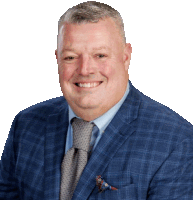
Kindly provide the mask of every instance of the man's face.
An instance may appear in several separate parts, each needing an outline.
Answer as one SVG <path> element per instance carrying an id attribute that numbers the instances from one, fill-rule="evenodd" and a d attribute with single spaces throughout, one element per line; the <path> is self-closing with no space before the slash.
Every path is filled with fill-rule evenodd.
<path id="1" fill-rule="evenodd" d="M 91 116 L 84 119 L 88 121 L 92 120 L 103 114 L 113 106 L 121 99 L 125 92 L 128 80 L 128 68 L 130 60 L 131 50 L 130 44 L 124 44 L 121 36 L 119 30 L 112 19 L 108 18 L 104 20 L 100 20 L 98 23 L 76 24 L 71 24 L 65 23 L 60 29 L 58 37 L 58 48 L 56 52 L 59 70 L 59 78 L 62 91 L 66 99 L 73 110 L 78 116 L 83 116 L 87 111 Z"/>

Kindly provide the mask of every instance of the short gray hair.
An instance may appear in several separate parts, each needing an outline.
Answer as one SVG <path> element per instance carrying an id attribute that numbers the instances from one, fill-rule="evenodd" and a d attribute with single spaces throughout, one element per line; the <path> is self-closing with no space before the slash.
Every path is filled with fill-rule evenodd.
<path id="1" fill-rule="evenodd" d="M 97 23 L 100 19 L 104 19 L 109 17 L 113 19 L 115 23 L 118 27 L 120 29 L 120 33 L 122 37 L 124 42 L 126 42 L 123 20 L 119 12 L 110 6 L 106 4 L 98 2 L 92 1 L 87 1 L 74 6 L 66 11 L 60 18 L 58 24 L 58 34 L 60 29 L 60 28 L 64 22 L 72 23 L 76 24 L 87 23 Z"/>

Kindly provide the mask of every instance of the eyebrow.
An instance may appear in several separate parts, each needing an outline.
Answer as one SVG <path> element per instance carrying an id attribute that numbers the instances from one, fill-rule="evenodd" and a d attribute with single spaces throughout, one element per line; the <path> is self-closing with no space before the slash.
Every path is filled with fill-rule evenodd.
<path id="1" fill-rule="evenodd" d="M 63 48 L 60 53 L 61 56 L 65 51 L 69 51 L 73 52 L 76 51 L 72 48 Z"/>

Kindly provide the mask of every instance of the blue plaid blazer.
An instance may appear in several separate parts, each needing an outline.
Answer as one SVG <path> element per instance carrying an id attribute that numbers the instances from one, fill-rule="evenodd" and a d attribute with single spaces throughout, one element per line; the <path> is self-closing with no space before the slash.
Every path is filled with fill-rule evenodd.
<path id="1" fill-rule="evenodd" d="M 73 196 L 72 200 L 103 200 L 101 199 L 116 200 L 189 200 L 193 200 L 193 126 L 169 108 L 162 105 L 152 100 L 134 88 L 130 81 L 130 93 L 104 133 L 96 148 L 92 154 L 82 174 Z M 59 97 L 33 106 L 19 113 L 14 120 L 1 158 L 0 167 L 0 200 L 59 200 L 60 182 L 61 173 L 60 168 L 64 153 L 68 123 L 68 105 L 64 97 Z M 99 175 L 102 176 L 108 184 L 119 189 L 114 191 L 108 190 L 99 193 L 95 178 Z"/>

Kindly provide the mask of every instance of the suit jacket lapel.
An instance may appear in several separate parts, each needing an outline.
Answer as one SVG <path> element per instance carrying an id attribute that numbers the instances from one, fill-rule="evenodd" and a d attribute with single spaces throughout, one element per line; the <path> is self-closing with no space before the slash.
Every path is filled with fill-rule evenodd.
<path id="1" fill-rule="evenodd" d="M 83 200 L 87 199 L 93 190 L 96 185 L 95 177 L 99 175 L 102 175 L 108 165 L 110 160 L 125 141 L 132 133 L 136 130 L 134 121 L 137 118 L 140 101 L 137 97 L 135 91 L 135 89 L 130 82 L 130 91 L 128 96 L 123 104 L 109 125 L 103 134 L 100 140 L 90 158 L 84 170 L 77 186 L 74 193 L 72 200 L 78 199 Z"/>
<path id="2" fill-rule="evenodd" d="M 60 172 L 61 164 L 64 154 L 66 140 L 66 136 L 68 127 L 68 107 L 66 102 L 62 102 L 62 104 L 59 109 L 57 109 L 50 115 L 48 117 L 46 129 L 45 142 L 45 186 L 44 184 L 45 190 L 45 196 L 47 200 L 55 199 L 55 200 L 59 199 L 60 183 Z"/>

